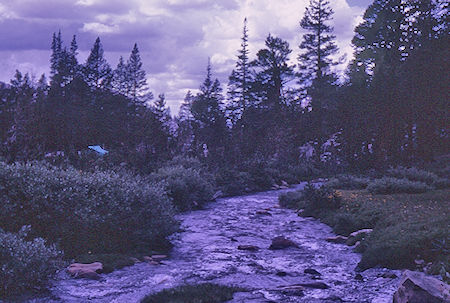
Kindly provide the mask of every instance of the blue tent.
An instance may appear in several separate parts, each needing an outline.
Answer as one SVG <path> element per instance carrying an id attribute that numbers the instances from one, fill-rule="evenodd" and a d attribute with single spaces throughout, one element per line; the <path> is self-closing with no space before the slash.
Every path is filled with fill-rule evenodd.
<path id="1" fill-rule="evenodd" d="M 101 147 L 102 146 L 96 145 L 91 145 L 93 146 L 88 146 L 89 149 L 93 150 L 99 154 L 103 156 L 104 155 L 108 153 L 109 152 Z"/>

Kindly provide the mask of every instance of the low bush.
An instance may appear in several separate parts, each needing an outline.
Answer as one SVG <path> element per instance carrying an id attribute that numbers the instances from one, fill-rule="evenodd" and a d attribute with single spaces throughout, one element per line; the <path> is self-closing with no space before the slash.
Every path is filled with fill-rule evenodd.
<path id="1" fill-rule="evenodd" d="M 441 217 L 440 218 L 427 220 L 402 222 L 392 225 L 386 225 L 382 224 L 370 235 L 365 244 L 365 249 L 358 267 L 362 270 L 376 266 L 380 266 L 399 269 L 404 268 L 415 268 L 414 261 L 422 257 L 430 261 L 442 259 L 446 255 L 441 255 L 433 251 L 433 240 L 448 237 L 448 221 Z M 450 271 L 447 254 L 446 270 Z"/>
<path id="2" fill-rule="evenodd" d="M 17 233 L 11 233 L 0 230 L 0 297 L 13 296 L 19 294 L 24 291 L 44 286 L 46 282 L 55 272 L 58 266 L 60 256 L 60 252 L 52 245 L 46 245 L 45 239 L 39 238 L 31 240 L 25 240 L 30 227 L 24 227 Z"/>
<path id="3" fill-rule="evenodd" d="M 280 206 L 283 207 L 293 209 L 299 209 L 304 207 L 304 201 L 303 192 L 301 191 L 290 191 L 292 192 L 287 192 L 280 194 L 278 198 Z"/>
<path id="4" fill-rule="evenodd" d="M 326 186 L 315 187 L 313 183 L 308 183 L 302 192 L 305 201 L 304 214 L 308 216 L 312 216 L 314 217 L 319 215 L 321 211 L 335 210 L 339 208 L 341 203 L 341 199 L 339 195 L 332 189 Z"/>
<path id="5" fill-rule="evenodd" d="M 170 166 L 161 168 L 155 173 L 151 175 L 151 179 L 158 182 L 162 182 L 167 193 L 172 200 L 174 204 L 180 211 L 184 211 L 201 207 L 204 203 L 212 200 L 214 193 L 214 186 L 205 177 L 201 175 L 200 171 L 192 168 L 186 168 L 180 165 Z"/>
<path id="6" fill-rule="evenodd" d="M 431 172 L 425 170 L 421 170 L 414 167 L 410 168 L 400 167 L 395 168 L 387 170 L 387 175 L 393 177 L 401 179 L 407 179 L 411 181 L 417 181 L 422 182 L 434 187 L 439 188 L 446 188 L 450 186 L 450 180 L 447 178 L 442 178 L 435 174 Z"/>
<path id="7" fill-rule="evenodd" d="M 448 239 L 450 239 L 449 216 L 450 202 L 448 198 L 449 190 L 436 190 L 418 194 L 374 195 L 364 190 L 340 191 L 338 193 L 342 198 L 341 207 L 337 210 L 320 212 L 318 217 L 324 222 L 332 226 L 335 232 L 345 235 L 361 229 L 372 228 L 373 232 L 360 244 L 360 252 L 364 253 L 358 268 L 365 269 L 379 265 L 392 268 L 415 268 L 414 260 L 422 258 L 434 264 L 439 264 L 439 270 L 450 271 L 449 258 L 449 250 Z"/>
<path id="8" fill-rule="evenodd" d="M 109 172 L 84 173 L 70 167 L 63 169 L 39 163 L 8 165 L 0 162 L 0 196 L 2 200 L 0 204 L 0 227 L 8 231 L 18 231 L 22 225 L 32 225 L 32 236 L 39 236 L 59 245 L 68 258 L 88 252 L 99 253 L 126 252 L 153 248 L 157 249 L 168 245 L 167 236 L 174 232 L 177 227 L 172 204 L 161 185 L 145 182 L 140 178 L 129 174 Z"/>
<path id="9" fill-rule="evenodd" d="M 375 180 L 369 183 L 367 190 L 372 193 L 377 194 L 383 194 L 406 193 L 422 193 L 428 191 L 432 189 L 432 187 L 423 182 L 415 181 L 411 181 L 407 179 L 399 179 L 391 177 L 383 177 L 383 178 Z"/>
<path id="10" fill-rule="evenodd" d="M 365 189 L 370 181 L 370 178 L 358 177 L 351 175 L 346 174 L 344 175 L 339 175 L 332 179 L 328 182 L 325 184 L 329 187 L 336 189 Z"/>
<path id="11" fill-rule="evenodd" d="M 227 196 L 237 195 L 251 191 L 252 191 L 251 185 L 252 183 L 251 178 L 249 173 L 235 170 L 231 169 L 220 169 L 216 174 L 216 183 L 219 189 Z"/>
<path id="12" fill-rule="evenodd" d="M 235 287 L 231 287 L 208 283 L 204 284 L 194 285 L 186 285 L 164 290 L 158 293 L 150 295 L 144 298 L 140 303 L 219 303 L 228 301 L 232 299 L 235 292 L 242 290 Z"/>
<path id="13" fill-rule="evenodd" d="M 180 156 L 177 156 L 172 159 L 164 164 L 163 167 L 181 166 L 187 169 L 193 169 L 201 172 L 205 170 L 204 164 L 201 163 L 197 158 Z"/>

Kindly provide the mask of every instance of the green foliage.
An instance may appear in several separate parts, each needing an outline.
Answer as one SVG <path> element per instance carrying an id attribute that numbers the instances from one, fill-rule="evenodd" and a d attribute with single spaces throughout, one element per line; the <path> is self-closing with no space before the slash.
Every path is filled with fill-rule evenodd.
<path id="1" fill-rule="evenodd" d="M 216 174 L 216 182 L 217 186 L 221 189 L 224 194 L 228 196 L 237 195 L 247 192 L 251 190 L 251 177 L 249 173 L 231 169 L 220 169 Z"/>
<path id="2" fill-rule="evenodd" d="M 366 248 L 364 252 L 358 268 L 365 269 L 376 266 L 380 266 L 392 268 L 411 268 L 415 266 L 414 261 L 418 256 L 422 256 L 429 261 L 440 258 L 444 256 L 433 250 L 432 242 L 436 239 L 445 239 L 448 235 L 448 221 L 441 216 L 437 218 L 428 218 L 424 220 L 413 222 L 414 221 L 403 222 L 392 225 L 379 226 L 367 239 Z"/>
<path id="3" fill-rule="evenodd" d="M 438 272 L 449 268 L 448 248 L 449 230 L 449 210 L 448 190 L 437 190 L 419 194 L 374 195 L 364 190 L 338 191 L 337 194 L 342 197 L 340 209 L 331 210 L 323 210 L 316 213 L 323 222 L 331 226 L 336 233 L 346 235 L 361 229 L 370 228 L 374 230 L 370 235 L 362 241 L 358 251 L 363 253 L 359 269 L 365 269 L 379 265 L 393 268 L 414 268 L 414 259 L 422 258 L 429 262 L 433 262 L 433 268 L 439 268 Z"/>
<path id="4" fill-rule="evenodd" d="M 411 181 L 417 181 L 428 184 L 428 185 L 433 186 L 437 188 L 447 188 L 450 184 L 449 180 L 445 178 L 441 178 L 435 174 L 431 172 L 423 170 L 418 169 L 414 167 L 409 168 L 401 167 L 392 168 L 387 171 L 388 176 L 407 179 Z"/>
<path id="5" fill-rule="evenodd" d="M 157 248 L 167 245 L 166 237 L 175 231 L 177 224 L 173 217 L 174 211 L 169 199 L 161 185 L 144 182 L 141 178 L 124 173 L 104 172 L 83 173 L 73 168 L 60 169 L 41 163 L 7 165 L 0 162 L 0 195 L 3 201 L 0 205 L 0 227 L 12 231 L 17 231 L 22 225 L 31 225 L 33 234 L 58 243 L 68 256 L 91 252 L 96 253 L 125 252 L 153 247 Z"/>
<path id="6" fill-rule="evenodd" d="M 201 172 L 205 170 L 205 166 L 196 158 L 192 157 L 176 156 L 169 161 L 164 165 L 165 167 L 174 166 L 181 166 L 187 169 L 192 169 L 197 170 Z"/>
<path id="7" fill-rule="evenodd" d="M 288 192 L 280 194 L 278 199 L 279 201 L 279 205 L 286 208 L 295 209 L 299 209 L 304 207 L 304 196 L 302 191 L 290 191 L 292 192 Z"/>
<path id="8" fill-rule="evenodd" d="M 425 183 L 417 181 L 411 181 L 407 179 L 400 179 L 389 177 L 383 177 L 383 178 L 375 180 L 369 183 L 367 190 L 372 193 L 377 194 L 382 194 L 405 193 L 422 193 L 428 191 L 433 188 Z"/>
<path id="9" fill-rule="evenodd" d="M 184 211 L 200 207 L 206 202 L 211 201 L 214 193 L 214 186 L 202 176 L 198 170 L 177 165 L 178 166 L 170 166 L 159 169 L 156 173 L 152 174 L 151 179 L 156 181 L 163 182 L 165 190 L 175 205 L 180 211 Z"/>
<path id="10" fill-rule="evenodd" d="M 186 285 L 164 290 L 158 293 L 145 297 L 140 303 L 216 303 L 225 302 L 233 299 L 233 294 L 241 290 L 235 287 L 231 287 L 208 283 L 195 285 Z"/>
<path id="11" fill-rule="evenodd" d="M 32 240 L 27 240 L 26 237 L 29 230 L 29 226 L 25 226 L 17 233 L 13 233 L 5 232 L 0 229 L 0 297 L 5 296 L 10 296 L 18 294 L 25 290 L 33 289 L 43 286 L 48 279 L 55 273 L 60 253 L 53 245 L 47 246 L 45 240 L 41 238 L 36 238 Z"/>
<path id="12" fill-rule="evenodd" d="M 316 187 L 313 183 L 308 183 L 305 187 L 303 191 L 303 197 L 306 202 L 304 210 L 304 214 L 310 216 L 316 216 L 322 211 L 327 210 L 334 210 L 339 209 L 341 203 L 341 199 L 334 190 L 325 186 Z"/>
<path id="13" fill-rule="evenodd" d="M 367 187 L 370 180 L 370 179 L 363 177 L 357 177 L 352 175 L 346 174 L 342 174 L 344 175 L 339 175 L 329 181 L 326 185 L 331 188 L 338 189 L 363 189 Z"/>

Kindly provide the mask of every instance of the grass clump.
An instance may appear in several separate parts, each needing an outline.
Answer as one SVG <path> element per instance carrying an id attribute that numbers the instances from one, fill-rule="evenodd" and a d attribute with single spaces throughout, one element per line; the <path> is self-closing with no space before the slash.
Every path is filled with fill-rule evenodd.
<path id="1" fill-rule="evenodd" d="M 352 175 L 346 174 L 342 175 L 339 175 L 332 179 L 328 182 L 326 184 L 328 187 L 336 189 L 365 189 L 368 185 L 370 181 L 370 179 L 365 177 L 357 177 Z"/>
<path id="2" fill-rule="evenodd" d="M 40 163 L 6 165 L 0 162 L 0 195 L 3 201 L 0 205 L 0 228 L 13 232 L 18 230 L 24 225 L 32 225 L 32 237 L 42 237 L 58 245 L 68 258 L 87 253 L 128 253 L 132 251 L 154 249 L 167 246 L 167 236 L 173 233 L 177 227 L 171 202 L 161 185 L 147 182 L 138 177 L 124 173 L 120 174 L 112 172 L 82 172 L 70 167 L 63 169 Z"/>
<path id="3" fill-rule="evenodd" d="M 17 233 L 13 233 L 5 232 L 0 229 L 0 297 L 13 296 L 19 294 L 24 291 L 34 289 L 44 286 L 47 280 L 55 273 L 61 254 L 53 245 L 47 245 L 44 239 L 40 238 L 31 239 L 27 239 L 27 235 L 29 231 L 29 226 L 26 226 Z"/>
<path id="4" fill-rule="evenodd" d="M 203 284 L 195 285 L 186 285 L 164 290 L 155 294 L 150 295 L 144 298 L 140 303 L 219 303 L 228 301 L 232 299 L 235 292 L 241 291 L 239 288 L 207 283 Z"/>
<path id="5" fill-rule="evenodd" d="M 377 194 L 384 194 L 407 193 L 423 193 L 432 189 L 434 189 L 425 183 L 418 181 L 411 181 L 407 179 L 399 179 L 391 177 L 383 177 L 383 178 L 375 180 L 369 183 L 367 190 L 372 193 Z"/>

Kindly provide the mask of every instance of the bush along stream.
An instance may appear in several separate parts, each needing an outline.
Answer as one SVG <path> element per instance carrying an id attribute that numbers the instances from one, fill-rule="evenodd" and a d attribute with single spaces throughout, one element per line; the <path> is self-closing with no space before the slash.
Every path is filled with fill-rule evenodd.
<path id="1" fill-rule="evenodd" d="M 207 288 L 228 300 L 232 294 L 232 302 L 390 302 L 398 284 L 400 271 L 374 267 L 361 272 L 355 271 L 361 257 L 348 246 L 327 241 L 334 236 L 330 227 L 314 219 L 299 216 L 294 210 L 282 208 L 278 205 L 278 195 L 289 190 L 281 190 L 221 199 L 206 205 L 204 209 L 180 214 L 175 217 L 181 222 L 181 231 L 170 237 L 174 246 L 168 258 L 156 256 L 146 258 L 134 265 L 106 274 L 100 274 L 97 279 L 74 279 L 62 270 L 50 284 L 50 293 L 41 298 L 34 298 L 34 302 L 138 302 L 144 299 L 148 302 L 161 297 L 160 291 L 173 288 L 165 292 L 175 299 L 160 302 L 190 302 L 177 299 L 184 293 L 194 296 L 200 294 Z M 296 189 L 302 189 L 306 184 L 300 184 Z"/>

